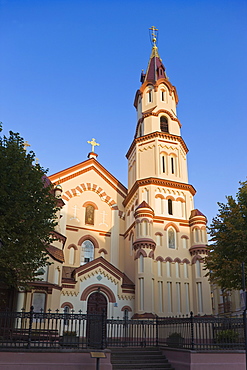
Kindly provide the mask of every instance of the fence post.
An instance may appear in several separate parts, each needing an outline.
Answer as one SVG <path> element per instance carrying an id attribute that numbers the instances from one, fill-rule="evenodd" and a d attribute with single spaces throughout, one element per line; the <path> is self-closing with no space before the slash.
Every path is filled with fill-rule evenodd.
<path id="1" fill-rule="evenodd" d="M 34 306 L 31 306 L 30 309 L 30 313 L 29 326 L 28 333 L 27 348 L 29 349 L 31 344 L 31 340 L 32 328 L 33 320 L 34 310 Z"/>
<path id="2" fill-rule="evenodd" d="M 191 310 L 190 315 L 191 331 L 191 349 L 194 350 L 194 320 L 193 313 Z"/>
<path id="3" fill-rule="evenodd" d="M 107 332 L 106 325 L 107 325 L 106 314 L 105 310 L 103 309 L 101 317 L 102 321 L 102 338 L 101 349 L 105 349 L 106 347 L 106 330 Z"/>
<path id="4" fill-rule="evenodd" d="M 159 325 L 158 316 L 156 316 L 156 347 L 158 347 L 159 343 Z"/>

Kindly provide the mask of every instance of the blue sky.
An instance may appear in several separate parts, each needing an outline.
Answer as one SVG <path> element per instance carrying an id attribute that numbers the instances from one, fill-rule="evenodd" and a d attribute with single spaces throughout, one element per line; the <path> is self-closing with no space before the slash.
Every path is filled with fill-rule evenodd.
<path id="1" fill-rule="evenodd" d="M 99 162 L 126 186 L 127 184 L 127 161 L 125 156 L 134 136 L 136 121 L 136 115 L 133 103 L 135 92 L 139 87 L 141 70 L 146 69 L 151 50 L 148 29 L 153 25 L 159 29 L 158 48 L 171 83 L 176 86 L 179 95 L 178 116 L 182 125 L 182 135 L 190 151 L 188 155 L 189 181 L 197 190 L 195 205 L 210 219 L 217 214 L 217 202 L 225 202 L 225 195 L 235 195 L 240 181 L 246 180 L 247 153 L 246 148 L 247 126 L 247 72 L 247 0 L 241 0 L 188 0 L 126 1 L 100 0 L 96 1 L 70 0 L 0 0 L 0 119 L 4 125 L 4 134 L 10 130 L 18 132 L 30 143 L 42 166 L 49 169 L 49 175 L 85 160 L 90 149 L 88 142 L 93 136 L 100 145 L 97 149 Z"/>

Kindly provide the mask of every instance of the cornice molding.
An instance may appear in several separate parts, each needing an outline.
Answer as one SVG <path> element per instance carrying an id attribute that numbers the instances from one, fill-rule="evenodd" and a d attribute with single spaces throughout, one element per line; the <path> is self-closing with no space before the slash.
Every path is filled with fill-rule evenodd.
<path id="1" fill-rule="evenodd" d="M 139 143 L 156 138 L 169 140 L 174 141 L 178 141 L 181 145 L 185 151 L 186 155 L 189 151 L 182 137 L 180 136 L 162 132 L 156 131 L 151 133 L 134 139 L 126 155 L 127 159 L 128 159 L 134 147 Z"/>
<path id="2" fill-rule="evenodd" d="M 140 187 L 150 185 L 155 185 L 173 188 L 182 190 L 186 190 L 190 192 L 193 197 L 196 193 L 195 189 L 192 185 L 184 183 L 177 182 L 169 180 L 164 180 L 164 179 L 149 177 L 151 178 L 140 179 L 142 180 L 137 180 L 130 190 L 127 196 L 123 202 L 123 204 L 125 207 L 138 189 Z"/>

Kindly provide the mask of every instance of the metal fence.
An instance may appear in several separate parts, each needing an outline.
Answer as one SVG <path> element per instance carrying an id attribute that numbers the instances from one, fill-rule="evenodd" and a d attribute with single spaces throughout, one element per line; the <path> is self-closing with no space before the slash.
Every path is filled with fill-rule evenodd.
<path id="1" fill-rule="evenodd" d="M 0 312 L 0 348 L 15 348 L 19 349 L 46 348 L 52 349 L 75 348 L 79 349 L 92 348 L 123 347 L 154 346 L 198 350 L 244 350 L 244 333 L 243 318 L 231 317 L 194 317 L 192 313 L 189 317 L 173 318 L 160 318 L 141 320 L 137 319 L 133 320 L 126 317 L 122 319 L 107 319 L 104 314 L 86 314 L 72 312 L 68 313 L 50 312 L 31 312 Z"/>

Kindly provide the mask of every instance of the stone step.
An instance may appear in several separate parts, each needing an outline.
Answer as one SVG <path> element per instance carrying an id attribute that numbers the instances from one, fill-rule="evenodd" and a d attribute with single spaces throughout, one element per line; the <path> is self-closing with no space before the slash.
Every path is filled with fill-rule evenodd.
<path id="1" fill-rule="evenodd" d="M 128 348 L 112 348 L 111 358 L 111 362 L 114 370 L 153 370 L 151 369 L 160 370 L 165 370 L 163 369 L 171 370 L 175 370 L 168 361 L 167 359 L 158 348 L 152 348 L 154 347 L 146 348 L 142 348 L 138 347 L 132 348 Z"/>

